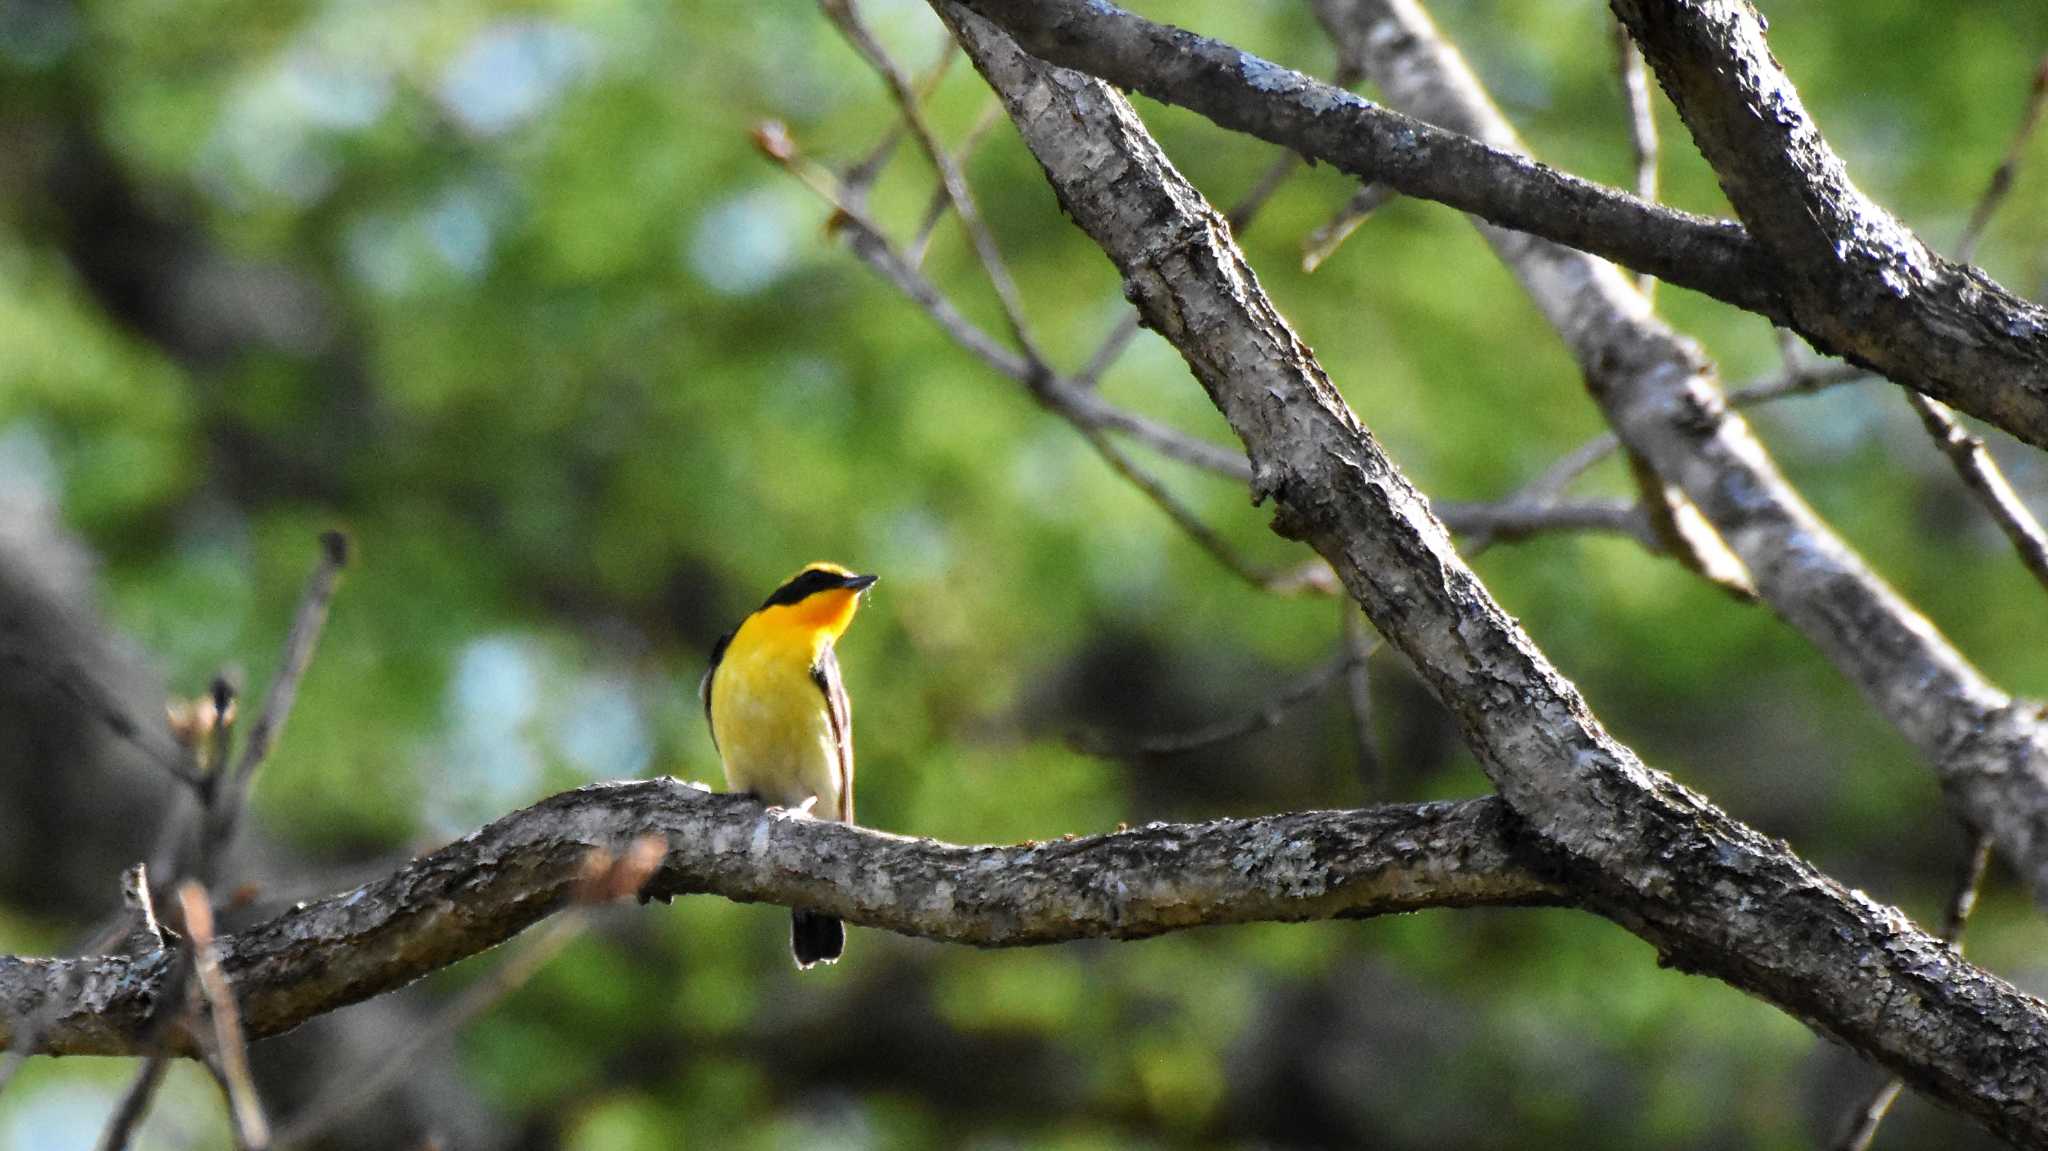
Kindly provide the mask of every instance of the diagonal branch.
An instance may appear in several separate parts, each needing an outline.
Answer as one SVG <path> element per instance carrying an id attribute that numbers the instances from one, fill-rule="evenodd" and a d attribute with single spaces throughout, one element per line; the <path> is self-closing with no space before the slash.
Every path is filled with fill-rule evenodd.
<path id="1" fill-rule="evenodd" d="M 1842 162 L 1803 107 L 1793 83 L 1768 49 L 1762 17 L 1745 0 L 1613 0 L 1612 8 L 1633 34 L 1750 234 L 1781 270 L 1774 278 L 1794 327 L 1821 348 L 1877 368 L 1891 379 L 1986 420 L 2037 446 L 2048 446 L 2048 310 L 2016 296 L 1973 267 L 1945 259 L 1852 183 Z"/>
<path id="2" fill-rule="evenodd" d="M 1752 574 L 1761 599 L 1815 646 L 1933 766 L 1961 816 L 1994 835 L 2001 852 L 2037 891 L 2048 897 L 2048 735 L 2034 711 L 1989 683 L 1926 619 L 1900 597 L 1802 501 L 1720 390 L 1711 365 L 1697 347 L 1649 313 L 1632 285 L 1613 267 L 1588 255 L 1521 234 L 1482 226 L 1486 238 L 1570 347 L 1615 435 L 1665 479 L 1680 486 Z M 1324 19 L 1394 103 L 1504 147 L 1520 146 L 1518 138 L 1459 57 L 1413 0 L 1317 0 Z"/>
<path id="3" fill-rule="evenodd" d="M 1863 363 L 1899 382 L 1994 423 L 2029 443 L 2048 448 L 2048 311 L 2018 298 L 1976 270 L 1938 260 L 1901 226 L 1859 198 L 1850 216 L 1869 225 L 1864 232 L 1834 237 L 1855 249 L 1835 266 L 1795 263 L 1797 252 L 1759 243 L 1739 227 L 1648 204 L 1637 197 L 1566 175 L 1521 156 L 1377 107 L 1359 97 L 1217 41 L 1150 21 L 1102 0 L 968 0 L 968 7 L 1004 27 L 1039 57 L 1198 112 L 1218 124 L 1288 147 L 1354 175 L 1480 216 L 1491 223 L 1561 243 L 1793 326 L 1818 348 Z M 1630 13 L 1644 7 L 1689 11 L 1748 7 L 1738 4 L 1615 2 L 1682 112 L 1687 106 L 1660 57 L 1659 42 Z M 1762 61 L 1716 55 L 1690 63 L 1725 77 L 1750 68 L 1783 79 L 1765 52 Z M 1769 93 L 1750 92 L 1764 102 L 1744 114 L 1767 122 L 1777 116 Z M 1771 90 L 1790 98 L 1791 118 L 1805 122 L 1787 83 Z"/>
<path id="4" fill-rule="evenodd" d="M 1242 131 L 1404 194 L 1445 204 L 1501 224 L 1601 254 L 1644 272 L 1769 316 L 1778 316 L 1768 261 L 1738 225 L 1650 204 L 1628 193 L 1596 184 L 1378 106 L 1344 90 L 1214 40 L 1145 19 L 1103 0 L 968 0 L 967 7 L 1002 26 L 1034 55 L 1199 113 L 1226 128 Z"/>
<path id="5" fill-rule="evenodd" d="M 2015 1140 L 2048 1148 L 2048 1061 L 2011 1057 L 2016 1045 L 2048 1050 L 2048 1006 L 1969 966 L 1938 941 L 1843 887 L 1638 759 L 1599 725 L 1584 702 L 1465 566 L 1421 497 L 1393 466 L 1262 291 L 1220 217 L 1168 162 L 1124 98 L 1098 80 L 1034 61 L 996 27 L 951 0 L 933 0 L 978 68 L 1002 97 L 1068 213 L 1116 265 L 1147 322 L 1175 346 L 1251 453 L 1254 494 L 1276 499 L 1275 530 L 1315 546 L 1388 640 L 1401 649 L 1453 716 L 1502 797 L 1592 906 L 1656 945 L 1669 964 L 1713 975 L 1769 1000 Z"/>
<path id="6" fill-rule="evenodd" d="M 1516 853 L 1504 806 L 1491 799 L 1145 827 L 1049 843 L 1001 847 L 956 846 L 771 812 L 749 799 L 666 778 L 595 785 L 558 795 L 509 816 L 355 891 L 300 906 L 219 942 L 223 971 L 232 981 L 248 1036 L 278 1035 L 314 1016 L 375 996 L 503 942 L 533 923 L 574 905 L 593 849 L 613 852 L 650 835 L 669 845 L 643 893 L 654 898 L 700 893 L 819 909 L 862 925 L 977 946 L 1018 946 L 1090 938 L 1139 938 L 1199 925 L 1360 917 L 1442 906 L 1556 904 L 1565 892 Z M 0 1003 L 57 1007 L 40 1049 L 50 1054 L 128 1054 L 141 1050 L 173 957 L 162 950 L 149 955 L 49 960 L 0 957 Z M 192 1034 L 172 1037 L 180 1054 L 194 1053 Z"/>

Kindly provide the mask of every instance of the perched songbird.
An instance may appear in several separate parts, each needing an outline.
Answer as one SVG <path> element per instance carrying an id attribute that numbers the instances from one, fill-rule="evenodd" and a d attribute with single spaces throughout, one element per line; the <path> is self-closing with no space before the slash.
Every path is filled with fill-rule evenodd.
<path id="1" fill-rule="evenodd" d="M 766 802 L 848 824 L 853 822 L 854 758 L 850 710 L 833 645 L 851 623 L 863 593 L 877 579 L 832 564 L 813 563 L 785 583 L 714 648 L 700 691 L 730 790 L 752 793 Z M 792 910 L 792 950 L 799 969 L 836 961 L 844 950 L 844 926 L 837 918 L 804 910 Z"/>

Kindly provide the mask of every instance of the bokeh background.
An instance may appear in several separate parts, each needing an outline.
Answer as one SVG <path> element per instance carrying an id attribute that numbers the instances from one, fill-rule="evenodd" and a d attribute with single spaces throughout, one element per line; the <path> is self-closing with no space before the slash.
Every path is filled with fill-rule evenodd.
<path id="1" fill-rule="evenodd" d="M 821 202 L 753 150 L 749 128 L 779 118 L 808 156 L 839 163 L 864 154 L 893 118 L 881 86 L 809 4 L 479 0 L 3 0 L 0 25 L 0 603 L 42 605 L 8 616 L 0 705 L 0 952 L 57 953 L 115 902 L 117 872 L 149 849 L 170 786 L 52 692 L 35 668 L 77 663 L 150 709 L 230 666 L 266 681 L 321 528 L 346 526 L 359 551 L 234 865 L 265 910 L 344 887 L 559 788 L 631 775 L 719 778 L 694 692 L 711 641 L 804 561 L 831 557 L 884 577 L 840 654 L 858 711 L 863 822 L 958 841 L 1017 841 L 1137 822 L 1482 794 L 1487 782 L 1396 657 L 1374 657 L 1372 736 L 1385 768 L 1362 771 L 1341 690 L 1323 693 L 1255 736 L 1183 756 L 1083 754 L 1253 711 L 1338 650 L 1337 604 L 1263 596 L 1220 569 L 1020 389 L 964 355 L 838 245 Z M 797 977 L 779 911 L 702 898 L 613 915 L 484 1018 L 435 1043 L 399 1089 L 336 1129 L 326 1145 L 571 1148 L 1804 1147 L 1826 1139 L 1876 1075 L 1780 1013 L 1712 981 L 1659 969 L 1648 946 L 1576 911 L 1442 912 L 1379 921 L 1199 931 L 1148 942 L 988 954 L 857 931 L 839 968 Z M 1787 627 L 1622 540 L 1560 536 L 1485 553 L 1479 570 L 1622 739 L 1845 881 L 1935 921 L 1965 847 L 1928 770 Z M 1244 239 L 1264 282 L 1396 460 L 1436 499 L 1496 498 L 1602 428 L 1565 354 L 1461 218 L 1434 205 L 1394 202 L 1312 276 L 1300 271 L 1300 241 L 1350 194 L 1341 176 L 1299 172 Z M 1860 183 L 1938 245 L 1952 243 L 2017 121 L 2048 31 L 2034 0 L 1767 6 L 1775 48 Z M 1817 507 L 2000 684 L 2048 691 L 2044 601 L 1894 394 L 1866 383 L 1755 413 L 1766 443 Z M 1546 160 L 1624 186 L 1632 166 L 1604 8 L 1588 0 L 1440 1 L 1433 9 Z M 1124 308 L 1109 265 L 1070 227 L 1006 122 L 967 166 L 1046 348 L 1077 368 Z M 274 1113 L 380 1057 L 502 957 L 486 957 L 253 1050 Z M 38 1060 L 0 1099 L 0 1146 L 88 1147 L 133 1070 L 125 1060 Z M 1137 6 L 1325 76 L 1335 57 L 1302 2 L 1195 1 Z M 2038 299 L 2048 275 L 2048 151 L 2038 143 L 1979 258 L 2003 282 Z M 1205 437 L 1229 435 L 1167 346 L 1145 334 L 1106 377 L 1106 396 Z M 1198 185 L 1227 204 L 1272 162 L 1271 148 L 1141 100 L 1147 120 Z M 1994 869 L 1969 952 L 2024 987 L 2048 991 L 2048 930 L 2006 873 Z M 1658 307 L 1707 345 L 1732 381 L 1777 369 L 1779 350 L 1764 321 L 1665 287 Z M 1159 463 L 1174 488 L 1255 558 L 1299 560 L 1234 485 Z M 218 1094 L 199 1071 L 178 1068 L 140 1145 L 210 1147 L 226 1140 Z M 1667 200 L 1718 214 L 1727 206 L 1659 93 Z M 920 73 L 939 57 L 939 26 L 914 0 L 866 0 L 868 19 Z M 926 266 L 975 319 L 1000 326 L 967 244 L 946 222 Z M 930 170 L 906 147 L 882 176 L 873 211 L 907 236 L 932 192 Z M 1908 1097 L 1879 1145 L 1982 1145 L 1974 1127 Z M 960 140 L 990 97 L 957 63 L 930 105 L 945 138 Z M 2048 512 L 2040 453 L 1992 439 L 2021 491 Z M 1582 490 L 1626 494 L 1614 464 Z"/>

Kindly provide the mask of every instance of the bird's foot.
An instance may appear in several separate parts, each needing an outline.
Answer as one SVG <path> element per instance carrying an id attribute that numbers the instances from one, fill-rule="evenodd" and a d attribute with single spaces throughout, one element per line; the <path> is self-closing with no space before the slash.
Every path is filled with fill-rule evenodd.
<path id="1" fill-rule="evenodd" d="M 782 812 L 798 818 L 812 818 L 814 809 L 818 802 L 819 796 L 812 795 L 799 804 L 792 806 L 769 805 L 768 810 L 772 812 Z"/>

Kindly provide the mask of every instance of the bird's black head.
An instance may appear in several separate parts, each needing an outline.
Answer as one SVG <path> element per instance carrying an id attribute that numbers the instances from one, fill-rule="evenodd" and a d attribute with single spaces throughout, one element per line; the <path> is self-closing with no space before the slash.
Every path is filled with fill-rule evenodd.
<path id="1" fill-rule="evenodd" d="M 809 565 L 774 591 L 763 604 L 763 608 L 796 605 L 821 592 L 844 590 L 857 592 L 862 591 L 876 582 L 877 576 L 858 574 L 834 564 L 815 563 Z"/>

